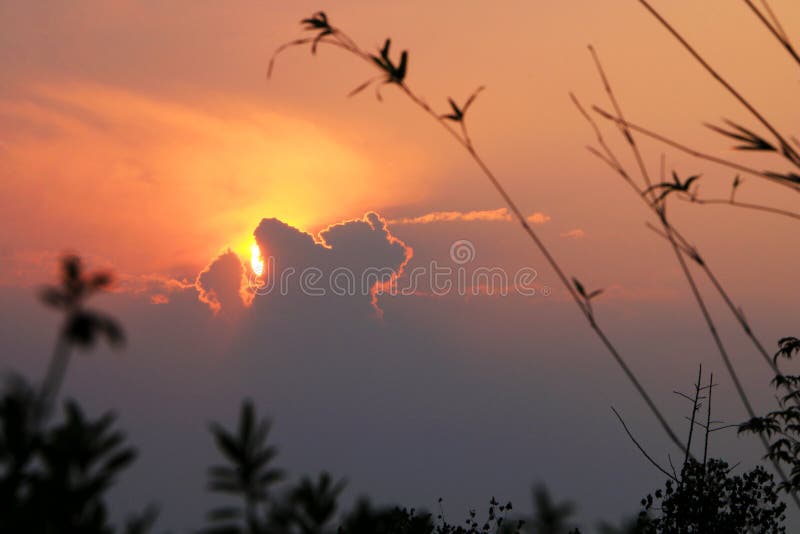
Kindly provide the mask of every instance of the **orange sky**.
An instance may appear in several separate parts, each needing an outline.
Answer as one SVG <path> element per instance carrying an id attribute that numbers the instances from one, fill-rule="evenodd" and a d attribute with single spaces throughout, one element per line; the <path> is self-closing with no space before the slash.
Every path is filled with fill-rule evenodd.
<path id="1" fill-rule="evenodd" d="M 400 501 L 413 488 L 472 498 L 462 473 L 476 473 L 472 484 L 516 484 L 516 495 L 528 495 L 530 476 L 540 477 L 590 506 L 590 514 L 629 513 L 654 477 L 610 416 L 608 405 L 622 406 L 654 450 L 665 444 L 662 433 L 567 298 L 556 291 L 546 298 L 430 298 L 421 291 L 409 298 L 379 297 L 386 320 L 380 325 L 368 303 L 324 299 L 269 308 L 275 301 L 254 298 L 248 311 L 227 322 L 198 300 L 194 287 L 218 290 L 217 302 L 239 300 L 240 267 L 224 249 L 249 257 L 255 229 L 312 263 L 395 266 L 414 250 L 407 271 L 431 259 L 447 260 L 451 244 L 464 238 L 476 244 L 475 265 L 539 269 L 537 283 L 558 289 L 558 282 L 484 177 L 449 136 L 391 86 L 378 103 L 370 90 L 348 100 L 347 93 L 374 73 L 369 66 L 332 49 L 289 51 L 279 58 L 272 81 L 265 77 L 274 48 L 299 35 L 298 20 L 320 10 L 366 48 L 375 49 L 390 35 L 395 50 L 410 50 L 408 84 L 438 110 L 447 113 L 447 96 L 461 101 L 481 85 L 487 86 L 468 114 L 472 139 L 569 275 L 605 292 L 596 305 L 604 326 L 674 422 L 683 419 L 671 391 L 693 377 L 698 361 L 723 377 L 722 366 L 670 249 L 643 224 L 654 216 L 611 171 L 584 149 L 595 137 L 568 97 L 571 90 L 586 104 L 609 106 L 586 46 L 594 44 L 629 119 L 703 150 L 762 168 L 786 169 L 774 159 L 731 151 L 730 143 L 701 125 L 726 117 L 756 129 L 756 123 L 635 0 L 531 0 L 512 2 L 199 1 L 84 0 L 72 2 L 0 2 L 0 312 L 0 338 L 13 341 L 3 364 L 36 373 L 56 317 L 41 310 L 30 288 L 50 279 L 62 251 L 79 252 L 92 267 L 110 267 L 135 294 L 105 296 L 131 336 L 128 356 L 77 362 L 70 387 L 99 406 L 118 408 L 151 455 L 138 485 L 149 497 L 154 487 L 176 525 L 200 508 L 189 498 L 203 489 L 199 459 L 174 452 L 194 448 L 208 417 L 225 417 L 246 393 L 278 415 L 290 465 L 302 469 L 332 466 L 355 479 L 354 487 Z M 797 335 L 797 221 L 725 207 L 672 203 L 671 220 L 696 245 L 770 348 L 780 336 Z M 746 8 L 733 0 L 652 0 L 701 52 L 779 128 L 800 137 L 800 70 Z M 758 406 L 771 406 L 770 375 L 704 278 L 699 285 Z M 727 197 L 734 173 L 640 139 L 646 163 L 655 174 L 661 155 L 681 176 L 702 173 L 700 194 Z M 796 194 L 748 176 L 737 198 L 799 211 Z M 800 44 L 800 2 L 773 0 L 772 7 Z M 720 417 L 734 423 L 743 413 L 726 376 L 720 387 Z M 615 130 L 605 124 L 605 133 L 629 169 L 635 164 Z M 729 435 L 717 437 L 734 456 L 753 444 Z M 635 474 L 608 493 L 608 480 L 618 480 L 619 468 Z M 531 470 L 499 469 L 497 459 Z M 597 457 L 585 454 L 586 442 L 598 448 Z M 412 494 L 431 504 L 438 495 Z"/>
<path id="2" fill-rule="evenodd" d="M 571 89 L 585 102 L 606 104 L 585 44 L 596 45 L 630 119 L 728 156 L 727 142 L 710 134 L 699 123 L 726 117 L 753 122 L 634 1 L 528 2 L 500 8 L 454 2 L 411 2 L 389 6 L 352 2 L 271 4 L 174 2 L 156 7 L 138 2 L 85 2 L 73 7 L 5 3 L 0 8 L 3 30 L 0 62 L 5 76 L 0 90 L 0 188 L 0 245 L 7 260 L 0 274 L 6 282 L 23 278 L 31 259 L 68 248 L 92 255 L 130 274 L 194 272 L 226 245 L 246 254 L 254 227 L 262 217 L 277 217 L 309 231 L 374 209 L 393 218 L 414 217 L 437 211 L 493 210 L 503 205 L 447 136 L 389 88 L 381 105 L 368 92 L 350 100 L 343 96 L 371 73 L 365 66 L 330 49 L 314 59 L 297 49 L 280 58 L 273 82 L 264 78 L 270 51 L 297 33 L 297 19 L 325 7 L 334 21 L 362 43 L 377 45 L 388 34 L 412 55 L 408 82 L 436 106 L 444 107 L 446 95 L 462 99 L 481 83 L 488 86 L 470 116 L 474 139 L 525 210 L 552 216 L 553 235 L 588 227 L 613 253 L 618 234 L 645 219 L 644 212 L 612 175 L 582 149 L 593 137 L 566 97 Z M 742 4 L 719 0 L 706 2 L 659 2 L 661 8 L 700 50 L 780 126 L 798 125 L 798 107 L 786 105 L 797 94 L 798 71 Z M 792 231 L 782 220 L 730 218 L 739 231 L 755 239 L 768 230 L 777 238 L 761 244 L 770 255 Z M 730 173 L 670 152 L 667 160 L 685 173 L 705 171 L 704 191 L 727 193 Z M 789 0 L 773 3 L 787 27 L 800 25 L 800 8 Z M 746 192 L 755 198 L 784 203 L 782 192 L 752 182 Z M 662 148 L 644 142 L 647 155 L 654 168 Z M 703 226 L 692 237 L 717 242 L 712 228 Z M 696 209 L 680 213 L 693 226 Z M 726 207 L 714 212 L 728 218 Z"/>

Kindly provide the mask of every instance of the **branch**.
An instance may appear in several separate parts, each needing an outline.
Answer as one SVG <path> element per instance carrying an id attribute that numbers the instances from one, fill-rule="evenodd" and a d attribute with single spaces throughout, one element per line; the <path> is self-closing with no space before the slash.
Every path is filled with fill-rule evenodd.
<path id="1" fill-rule="evenodd" d="M 669 478 L 677 482 L 680 482 L 678 477 L 670 473 L 655 461 L 644 449 L 635 438 L 630 431 L 623 419 L 614 407 L 612 405 L 611 409 L 620 422 L 628 436 L 643 455 L 650 463 Z"/>

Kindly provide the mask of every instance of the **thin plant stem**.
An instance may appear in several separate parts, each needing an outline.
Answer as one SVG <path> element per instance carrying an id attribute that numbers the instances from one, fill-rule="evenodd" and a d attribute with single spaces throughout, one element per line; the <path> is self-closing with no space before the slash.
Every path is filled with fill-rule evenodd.
<path id="1" fill-rule="evenodd" d="M 800 192 L 800 185 L 779 178 L 764 171 L 756 169 L 722 158 L 701 152 L 658 133 L 626 120 L 620 119 L 607 111 L 597 106 L 593 106 L 592 109 L 601 116 L 606 119 L 627 127 L 632 130 L 665 144 L 690 155 L 743 173 L 767 179 L 775 183 L 788 187 L 796 192 Z"/>
<path id="2" fill-rule="evenodd" d="M 616 409 L 612 405 L 611 409 L 620 422 L 628 436 L 634 444 L 648 461 L 655 467 L 669 478 L 679 483 L 679 478 L 674 472 L 674 467 L 672 474 L 665 469 L 649 455 L 636 439 L 631 432 L 623 419 Z"/>
<path id="3" fill-rule="evenodd" d="M 699 64 L 733 96 L 780 142 L 783 155 L 796 166 L 800 168 L 800 157 L 779 131 L 740 93 L 716 71 L 676 29 L 646 0 L 638 0 L 673 36 L 695 59 Z"/>
<path id="4" fill-rule="evenodd" d="M 655 202 L 649 202 L 643 193 L 641 197 L 650 207 L 656 213 L 682 272 L 720 355 L 742 403 L 751 419 L 756 417 L 755 412 L 724 345 L 703 297 L 684 258 L 685 247 L 689 247 L 681 236 L 683 244 L 679 243 L 676 231 L 668 220 L 666 212 L 666 206 Z M 647 183 L 647 171 L 633 137 L 626 125 L 625 120 L 621 118 L 618 122 L 623 129 L 625 139 L 634 153 L 641 172 Z M 784 482 L 788 483 L 788 477 L 778 462 L 772 459 L 772 465 Z M 616 99 L 604 73 L 603 76 L 604 87 L 611 100 L 616 103 Z M 600 72 L 604 71 L 596 53 L 592 49 L 592 56 Z M 769 444 L 764 436 L 759 434 L 760 441 L 765 450 L 769 452 Z M 794 492 L 790 494 L 796 506 L 800 509 L 800 500 Z M 696 252 L 692 257 L 696 259 L 698 263 L 704 263 Z M 649 7 L 645 0 L 640 1 Z"/>
<path id="5" fill-rule="evenodd" d="M 709 438 L 711 431 L 711 406 L 712 400 L 713 378 L 713 374 L 712 372 L 709 379 L 709 383 L 707 387 L 708 390 L 706 402 L 707 402 L 707 418 L 705 436 L 704 443 L 703 462 L 704 467 L 707 462 L 708 452 Z"/>
<path id="6" fill-rule="evenodd" d="M 692 401 L 692 412 L 690 422 L 689 432 L 686 444 L 686 448 L 684 460 L 684 466 L 688 463 L 690 456 L 696 413 L 697 413 L 701 387 L 700 384 L 702 377 L 702 364 L 699 368 L 697 381 L 695 385 L 695 395 Z"/>
<path id="7" fill-rule="evenodd" d="M 674 234 L 681 242 L 679 247 L 683 253 L 692 258 L 702 269 L 723 299 L 730 310 L 765 361 L 776 374 L 780 374 L 779 370 L 763 346 L 755 335 L 740 308 L 735 305 L 710 268 L 694 247 L 691 247 L 675 226 L 667 221 L 670 225 Z M 593 119 L 585 111 L 574 95 L 570 94 L 576 106 L 597 133 L 606 154 L 602 154 L 590 146 L 590 151 L 606 163 L 614 170 L 623 177 L 626 183 L 630 185 L 641 199 L 645 194 L 630 178 L 627 173 L 604 141 Z M 669 241 L 668 235 L 647 222 L 648 227 Z M 648 202 L 648 207 L 653 208 L 652 204 Z M 663 157 L 662 159 L 662 175 L 663 173 Z"/>
<path id="8" fill-rule="evenodd" d="M 738 393 L 750 417 L 754 417 L 755 413 L 721 339 L 703 298 L 685 261 L 681 249 L 676 241 L 675 234 L 667 218 L 665 207 L 653 202 L 646 202 L 657 215 L 660 221 L 693 296 L 698 306 L 720 354 L 736 387 Z M 633 136 L 622 119 L 621 126 L 626 140 L 634 155 L 645 183 L 650 183 L 646 167 L 643 162 L 643 158 Z M 594 49 L 590 48 L 594 62 L 601 75 L 604 88 L 610 99 L 614 104 L 615 108 L 619 111 L 619 105 L 606 76 L 604 70 Z M 646 201 L 646 197 L 641 197 Z"/>
<path id="9" fill-rule="evenodd" d="M 756 204 L 727 199 L 711 199 L 693 198 L 688 201 L 702 205 L 710 205 L 714 204 L 721 205 L 728 205 L 740 208 L 766 212 L 798 220 L 800 220 L 800 214 L 778 208 Z"/>
<path id="10" fill-rule="evenodd" d="M 394 81 L 410 100 L 444 128 L 466 151 L 504 201 L 527 235 L 546 260 L 601 342 L 629 380 L 668 436 L 679 449 L 683 448 L 680 440 L 630 367 L 596 321 L 593 312 L 578 294 L 560 265 L 536 232 L 532 228 L 524 215 L 498 179 L 478 153 L 462 123 L 462 135 L 448 124 L 444 118 L 438 114 L 403 81 Z M 331 28 L 331 37 L 338 41 L 340 47 L 351 52 L 369 64 L 375 66 L 372 57 L 357 46 L 354 41 L 337 28 Z M 332 42 L 326 38 L 321 38 L 318 42 Z"/>
<path id="11" fill-rule="evenodd" d="M 645 191 L 650 191 L 651 195 L 651 202 L 654 198 L 655 193 L 652 189 L 652 185 L 642 157 L 635 140 L 628 130 L 626 126 L 621 126 L 620 128 L 626 140 L 633 150 L 634 156 L 639 167 L 645 183 Z M 593 46 L 589 45 L 588 48 L 593 58 L 604 87 L 618 117 L 624 122 L 624 115 L 614 93 L 611 89 L 609 82 L 599 60 L 599 58 Z"/>
<path id="12" fill-rule="evenodd" d="M 57 399 L 59 391 L 63 383 L 69 363 L 71 354 L 71 347 L 69 342 L 64 334 L 60 333 L 58 337 L 41 386 L 40 395 L 39 399 L 41 404 L 42 416 L 45 416 L 50 413 Z"/>
<path id="13" fill-rule="evenodd" d="M 667 434 L 676 446 L 681 447 L 681 442 L 630 367 L 596 321 L 593 314 L 580 298 L 559 264 L 544 243 L 530 225 L 524 215 L 502 185 L 498 179 L 480 156 L 468 136 L 462 138 L 438 115 L 422 100 L 407 87 L 406 83 L 400 86 L 408 97 L 438 122 L 459 141 L 499 194 L 521 225 L 523 229 L 547 261 L 580 310 L 584 315 L 590 326 L 628 378 Z"/>
<path id="14" fill-rule="evenodd" d="M 768 20 L 760 10 L 755 6 L 751 0 L 742 0 L 754 13 L 786 50 L 798 65 L 800 65 L 800 56 L 793 47 L 781 25 L 777 17 L 773 13 L 766 0 L 762 0 L 762 4 L 772 20 Z"/>

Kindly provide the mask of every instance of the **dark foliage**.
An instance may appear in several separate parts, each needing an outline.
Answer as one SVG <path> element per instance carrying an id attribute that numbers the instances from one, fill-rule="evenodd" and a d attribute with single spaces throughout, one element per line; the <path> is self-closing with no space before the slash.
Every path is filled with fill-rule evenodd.
<path id="1" fill-rule="evenodd" d="M 115 428 L 115 417 L 109 412 L 94 420 L 87 417 L 75 401 L 66 401 L 62 420 L 51 422 L 59 388 L 66 372 L 72 347 L 89 348 L 102 336 L 115 346 L 125 341 L 122 329 L 111 316 L 85 308 L 86 299 L 110 285 L 112 277 L 104 272 L 85 273 L 80 258 L 68 256 L 62 260 L 61 285 L 45 287 L 41 293 L 42 302 L 66 314 L 45 379 L 38 389 L 19 376 L 9 377 L 0 396 L 0 532 L 65 533 L 108 533 L 118 531 L 109 523 L 105 494 L 119 475 L 135 458 L 134 450 L 126 445 L 123 433 Z M 130 534 L 146 532 L 155 520 L 155 510 L 150 508 L 140 516 L 132 517 L 121 530 Z"/>
<path id="2" fill-rule="evenodd" d="M 0 400 L 0 528 L 0 532 L 64 533 L 75 532 L 90 534 L 110 533 L 117 531 L 109 522 L 105 494 L 119 475 L 135 458 L 134 450 L 125 444 L 124 435 L 115 428 L 115 417 L 109 413 L 95 419 L 88 418 L 74 401 L 65 403 L 63 420 L 46 427 L 40 424 L 37 405 L 39 401 L 36 391 L 20 377 L 8 382 Z M 131 519 L 122 531 L 133 534 L 145 532 L 155 513 L 149 509 L 143 516 Z"/>
<path id="3" fill-rule="evenodd" d="M 62 278 L 59 286 L 46 286 L 41 290 L 40 297 L 45 304 L 63 313 L 64 321 L 51 359 L 39 393 L 41 401 L 38 407 L 43 418 L 53 409 L 68 367 L 73 348 L 78 347 L 86 349 L 93 347 L 99 338 L 105 338 L 112 347 L 118 347 L 124 344 L 125 339 L 123 329 L 114 318 L 106 314 L 86 307 L 86 301 L 93 295 L 108 288 L 112 282 L 112 276 L 106 272 L 85 273 L 80 257 L 70 255 L 62 258 Z"/>
<path id="4" fill-rule="evenodd" d="M 475 510 L 470 510 L 465 520 L 460 524 L 451 524 L 447 522 L 442 511 L 435 519 L 430 513 L 396 507 L 392 508 L 374 509 L 367 499 L 360 501 L 352 512 L 347 515 L 336 534 L 371 534 L 375 533 L 396 534 L 521 534 L 525 520 L 508 518 L 508 514 L 512 509 L 511 503 L 501 504 L 495 499 L 491 498 L 485 518 L 479 518 Z"/>
<path id="5" fill-rule="evenodd" d="M 362 499 L 354 509 L 339 519 L 337 515 L 339 497 L 345 486 L 344 481 L 337 481 L 325 471 L 314 478 L 304 477 L 279 492 L 274 488 L 283 478 L 283 472 L 271 466 L 277 450 L 266 443 L 270 425 L 268 421 L 257 417 L 251 401 L 245 401 L 242 406 L 237 430 L 232 432 L 217 424 L 210 427 L 218 449 L 226 460 L 226 465 L 212 467 L 209 472 L 209 490 L 230 495 L 240 500 L 240 506 L 219 507 L 208 513 L 209 527 L 203 531 L 212 534 L 409 534 L 521 534 L 525 520 L 508 517 L 513 508 L 510 502 L 502 504 L 492 497 L 485 517 L 481 518 L 472 509 L 464 523 L 456 525 L 447 523 L 442 510 L 435 521 L 430 513 L 396 507 L 374 508 L 367 499 Z M 535 530 L 542 533 L 558 533 L 562 521 L 572 508 L 554 504 L 545 490 L 538 486 L 534 493 L 539 510 L 535 520 L 549 530 Z"/>
<path id="6" fill-rule="evenodd" d="M 800 353 L 800 339 L 793 337 L 786 337 L 779 340 L 779 349 L 772 358 L 779 372 L 772 381 L 777 393 L 779 408 L 762 416 L 752 418 L 738 427 L 740 433 L 758 434 L 769 440 L 769 447 L 765 457 L 789 468 L 790 472 L 789 480 L 781 483 L 780 488 L 786 492 L 797 493 L 800 489 L 800 375 L 783 374 L 780 370 L 780 364 L 788 361 Z"/>
<path id="7" fill-rule="evenodd" d="M 72 344 L 84 347 L 92 347 L 99 337 L 103 337 L 114 346 L 124 343 L 124 332 L 115 320 L 106 314 L 85 308 L 85 303 L 88 298 L 98 292 L 107 289 L 112 283 L 112 276 L 106 272 L 85 273 L 81 260 L 75 256 L 66 256 L 62 261 L 62 278 L 60 286 L 47 286 L 41 290 L 41 299 L 47 305 L 65 313 L 66 319 L 62 335 Z"/>
<path id="8" fill-rule="evenodd" d="M 651 186 L 645 190 L 645 193 L 656 192 L 660 193 L 655 198 L 656 203 L 661 202 L 666 199 L 666 197 L 672 193 L 679 193 L 688 194 L 691 196 L 690 188 L 694 182 L 700 178 L 700 175 L 695 175 L 688 177 L 685 181 L 681 181 L 677 173 L 673 170 L 672 174 L 673 182 L 662 182 Z"/>
<path id="9" fill-rule="evenodd" d="M 639 528 L 646 533 L 689 533 L 724 534 L 744 532 L 775 533 L 785 533 L 784 520 L 785 504 L 779 500 L 773 477 L 760 466 L 742 475 L 731 475 L 729 465 L 722 460 L 710 459 L 705 464 L 694 460 L 687 461 L 682 470 L 679 483 L 668 479 L 664 489 L 660 489 L 642 499 L 643 510 L 641 514 Z"/>
<path id="10" fill-rule="evenodd" d="M 284 477 L 280 470 L 272 468 L 272 461 L 278 451 L 273 447 L 266 444 L 271 425 L 269 421 L 257 419 L 251 401 L 245 401 L 242 406 L 237 430 L 233 432 L 227 430 L 219 424 L 211 424 L 210 429 L 218 449 L 227 461 L 227 465 L 212 466 L 209 470 L 209 490 L 232 495 L 242 498 L 243 508 L 230 507 L 218 508 L 209 513 L 209 518 L 214 525 L 208 532 L 244 532 L 245 526 L 254 532 L 265 531 L 266 526 L 259 514 L 268 501 L 270 488 Z"/>

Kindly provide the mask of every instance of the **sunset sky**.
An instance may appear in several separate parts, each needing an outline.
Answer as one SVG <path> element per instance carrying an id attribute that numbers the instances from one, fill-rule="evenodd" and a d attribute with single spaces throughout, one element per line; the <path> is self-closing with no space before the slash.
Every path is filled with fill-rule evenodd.
<path id="1" fill-rule="evenodd" d="M 700 363 L 719 379 L 717 418 L 733 424 L 745 416 L 668 245 L 644 225 L 656 219 L 621 180 L 584 148 L 596 138 L 568 97 L 611 108 L 586 45 L 595 45 L 628 119 L 710 153 L 761 168 L 788 170 L 778 159 L 732 152 L 730 141 L 702 126 L 726 118 L 757 129 L 758 125 L 635 0 L 485 3 L 481 2 L 134 1 L 0 2 L 0 334 L 3 370 L 18 369 L 39 377 L 47 361 L 59 318 L 36 303 L 35 288 L 53 279 L 63 252 L 78 252 L 91 267 L 114 271 L 115 290 L 94 303 L 114 313 L 126 328 L 130 343 L 119 355 L 103 347 L 75 360 L 65 389 L 97 411 L 113 407 L 142 457 L 115 491 L 116 515 L 157 500 L 166 528 L 196 527 L 212 498 L 204 490 L 204 470 L 215 456 L 206 425 L 212 419 L 232 420 L 241 399 L 249 395 L 273 421 L 282 464 L 295 475 L 325 469 L 349 480 L 348 499 L 365 492 L 384 502 L 431 507 L 442 496 L 456 515 L 497 494 L 529 511 L 531 482 L 544 481 L 558 497 L 576 500 L 585 526 L 635 513 L 640 497 L 664 482 L 624 435 L 609 406 L 619 409 L 649 451 L 663 460 L 673 448 L 592 333 L 553 273 L 509 215 L 502 200 L 459 146 L 393 86 L 347 98 L 346 94 L 375 73 L 368 65 L 333 48 L 286 50 L 268 81 L 267 66 L 274 48 L 300 35 L 299 20 L 319 10 L 372 52 L 391 36 L 395 50 L 409 50 L 408 84 L 438 111 L 448 112 L 447 97 L 460 101 L 485 84 L 469 113 L 469 129 L 480 152 L 570 275 L 606 292 L 595 303 L 596 313 L 657 402 L 682 433 L 687 407 L 671 391 L 688 389 Z M 797 220 L 733 208 L 673 202 L 669 210 L 676 225 L 697 245 L 770 351 L 778 338 L 798 333 Z M 467 267 L 534 268 L 537 296 L 434 295 L 428 286 L 406 295 L 344 298 L 241 294 L 255 243 L 281 265 L 335 269 L 392 268 L 402 276 L 433 261 L 452 266 L 451 246 L 468 240 L 475 254 Z M 666 17 L 779 128 L 798 135 L 800 71 L 741 1 L 653 0 Z M 700 282 L 746 384 L 761 410 L 770 408 L 769 373 L 709 285 Z M 735 173 L 640 138 L 646 164 L 657 175 L 661 156 L 681 176 L 701 174 L 700 193 L 726 199 Z M 796 196 L 757 177 L 746 177 L 738 198 L 797 211 Z M 715 454 L 748 466 L 760 453 L 755 441 L 731 433 L 715 435 Z M 800 3 L 776 0 L 770 3 L 790 34 L 800 37 Z M 599 122 L 626 166 L 636 168 L 615 127 Z"/>

